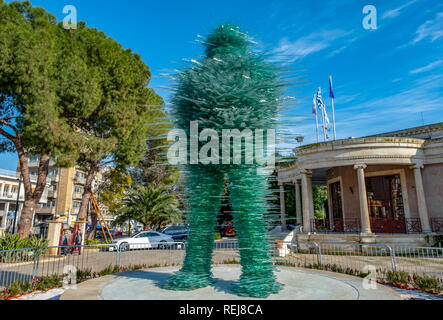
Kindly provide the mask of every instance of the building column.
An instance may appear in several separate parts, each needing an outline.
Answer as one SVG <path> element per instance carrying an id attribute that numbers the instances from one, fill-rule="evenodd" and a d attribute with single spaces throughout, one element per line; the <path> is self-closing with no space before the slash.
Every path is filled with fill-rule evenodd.
<path id="1" fill-rule="evenodd" d="M 3 219 L 2 217 L 2 222 L 0 227 L 4 229 L 6 228 L 7 214 L 6 208 L 6 204 L 5 202 L 4 212 Z"/>
<path id="2" fill-rule="evenodd" d="M 303 170 L 302 169 L 301 174 L 302 179 L 301 180 L 302 193 L 303 205 L 303 231 L 306 233 L 311 232 L 311 220 L 314 216 L 313 202 L 312 189 L 312 176 L 310 172 L 311 171 Z"/>
<path id="3" fill-rule="evenodd" d="M 294 182 L 295 194 L 295 198 L 296 204 L 295 202 L 296 208 L 296 224 L 301 224 L 303 220 L 302 215 L 301 203 L 300 190 L 300 186 L 301 184 L 299 180 L 297 178 Z"/>
<path id="4" fill-rule="evenodd" d="M 284 185 L 283 183 L 279 183 L 280 193 L 280 201 L 281 219 L 281 226 L 282 230 L 286 230 L 287 229 L 286 222 L 286 215 L 285 204 Z"/>
<path id="5" fill-rule="evenodd" d="M 4 226 L 7 227 L 7 226 L 6 222 L 8 218 L 9 206 L 9 201 L 6 201 L 5 204 L 5 217 L 4 215 L 5 219 Z"/>
<path id="6" fill-rule="evenodd" d="M 368 206 L 366 188 L 364 170 L 367 166 L 364 164 L 357 164 L 353 166 L 357 171 L 358 184 L 359 196 L 360 205 L 361 223 L 361 234 L 372 234 Z"/>
<path id="7" fill-rule="evenodd" d="M 422 233 L 427 233 L 431 232 L 431 229 L 429 219 L 426 202 L 422 179 L 421 170 L 424 167 L 422 163 L 418 163 L 410 168 L 414 171 L 415 184 L 416 188 L 417 198 L 418 211 L 422 228 Z"/>

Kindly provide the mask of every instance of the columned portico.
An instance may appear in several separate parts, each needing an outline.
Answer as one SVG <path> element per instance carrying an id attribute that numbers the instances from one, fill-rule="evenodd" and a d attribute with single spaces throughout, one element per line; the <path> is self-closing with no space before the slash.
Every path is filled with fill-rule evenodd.
<path id="1" fill-rule="evenodd" d="M 422 228 L 423 233 L 428 233 L 432 231 L 430 226 L 428 213 L 425 196 L 422 179 L 421 169 L 424 167 L 422 163 L 418 163 L 411 167 L 414 172 L 415 184 L 416 188 L 417 200 L 418 211 Z"/>
<path id="2" fill-rule="evenodd" d="M 366 188 L 364 170 L 367 167 L 366 164 L 357 164 L 353 166 L 357 171 L 358 184 L 359 198 L 360 207 L 361 231 L 362 234 L 372 234 L 368 206 Z"/>
<path id="3" fill-rule="evenodd" d="M 304 145 L 294 149 L 295 159 L 278 168 L 278 182 L 295 184 L 295 212 L 298 219 L 302 212 L 303 234 L 297 234 L 297 239 L 303 240 L 318 239 L 344 239 L 366 243 L 373 242 L 412 243 L 423 246 L 436 239 L 432 236 L 443 234 L 442 192 L 443 186 L 443 123 L 404 130 L 399 133 L 389 133 L 371 137 L 354 138 Z M 321 200 L 327 190 L 328 205 L 324 207 L 326 215 L 314 220 L 312 185 L 318 186 Z M 299 191 L 299 183 L 301 183 L 301 195 Z"/>
<path id="4" fill-rule="evenodd" d="M 300 188 L 301 184 L 299 180 L 297 178 L 294 182 L 295 193 L 296 209 L 296 224 L 298 224 L 302 223 L 303 220 L 302 215 L 301 201 L 300 192 Z"/>
<path id="5" fill-rule="evenodd" d="M 303 231 L 306 233 L 311 231 L 311 220 L 314 216 L 313 200 L 312 191 L 312 175 L 310 171 L 306 170 L 301 170 L 301 180 L 303 208 Z"/>
<path id="6" fill-rule="evenodd" d="M 287 229 L 286 222 L 286 210 L 285 205 L 284 184 L 280 183 L 279 185 L 280 191 L 280 204 L 281 220 L 281 224 L 282 230 L 286 230 Z"/>

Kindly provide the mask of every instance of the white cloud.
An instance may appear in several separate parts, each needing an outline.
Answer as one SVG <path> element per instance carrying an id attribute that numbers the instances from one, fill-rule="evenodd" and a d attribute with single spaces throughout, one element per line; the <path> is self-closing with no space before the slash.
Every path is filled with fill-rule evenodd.
<path id="1" fill-rule="evenodd" d="M 427 65 L 410 71 L 409 73 L 411 74 L 415 74 L 428 71 L 431 70 L 440 65 L 443 63 L 443 60 L 439 60 L 432 62 Z"/>
<path id="2" fill-rule="evenodd" d="M 383 14 L 382 18 L 384 19 L 387 18 L 394 18 L 400 15 L 401 11 L 405 8 L 416 2 L 416 0 L 412 0 L 398 7 L 391 10 L 389 10 Z"/>
<path id="3" fill-rule="evenodd" d="M 416 32 L 416 36 L 412 42 L 412 44 L 414 44 L 424 39 L 428 38 L 432 41 L 434 41 L 438 39 L 443 36 L 443 12 L 438 12 L 435 18 L 436 19 L 429 20 L 424 23 L 420 25 Z"/>
<path id="4" fill-rule="evenodd" d="M 345 37 L 351 33 L 343 30 L 329 30 L 331 31 L 314 32 L 308 35 L 291 42 L 288 38 L 285 37 L 280 40 L 279 45 L 275 52 L 278 56 L 283 56 L 291 62 L 296 60 L 307 56 L 307 55 L 321 51 L 329 47 L 337 40 Z"/>

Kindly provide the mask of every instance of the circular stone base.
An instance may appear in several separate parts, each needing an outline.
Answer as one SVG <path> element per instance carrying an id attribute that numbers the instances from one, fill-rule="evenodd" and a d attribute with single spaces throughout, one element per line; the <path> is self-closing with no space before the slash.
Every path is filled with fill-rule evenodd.
<path id="1" fill-rule="evenodd" d="M 174 272 L 178 271 L 179 267 L 172 267 L 154 268 L 138 271 L 121 273 L 87 281 L 78 285 L 76 289 L 67 290 L 61 297 L 62 300 L 79 299 L 128 300 L 224 300 L 249 299 L 245 297 L 240 297 L 232 293 L 232 285 L 240 277 L 241 269 L 239 265 L 219 265 L 212 268 L 215 282 L 212 286 L 191 291 L 180 291 L 168 290 L 161 287 Z M 364 289 L 362 279 L 355 277 L 329 272 L 293 268 L 289 267 L 278 267 L 275 273 L 278 281 L 284 285 L 283 289 L 277 294 L 270 295 L 267 299 L 272 300 L 385 300 L 402 299 L 395 291 L 378 283 L 375 289 Z"/>

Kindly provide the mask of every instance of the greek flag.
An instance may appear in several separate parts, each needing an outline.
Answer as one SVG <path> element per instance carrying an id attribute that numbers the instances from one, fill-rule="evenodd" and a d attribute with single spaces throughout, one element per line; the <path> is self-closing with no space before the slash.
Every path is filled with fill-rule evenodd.
<path id="1" fill-rule="evenodd" d="M 321 93 L 321 89 L 322 88 L 318 87 L 316 99 L 317 99 L 317 103 L 320 108 L 322 108 L 323 104 Z"/>
<path id="2" fill-rule="evenodd" d="M 317 109 L 315 97 L 315 93 L 313 96 L 313 103 L 312 114 L 318 115 L 317 114 Z"/>
<path id="3" fill-rule="evenodd" d="M 321 111 L 324 118 L 325 124 L 326 127 L 329 123 L 329 120 L 327 114 L 325 105 L 322 100 L 321 92 L 321 88 L 319 86 L 318 88 L 317 95 L 316 100 L 317 98 L 317 103 Z"/>

